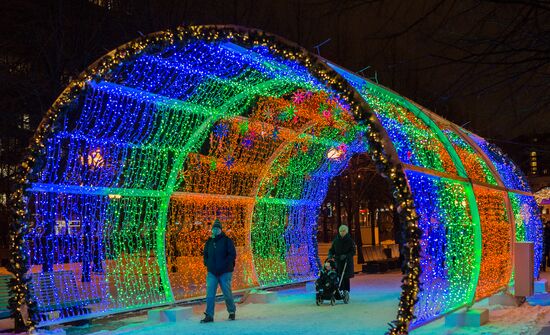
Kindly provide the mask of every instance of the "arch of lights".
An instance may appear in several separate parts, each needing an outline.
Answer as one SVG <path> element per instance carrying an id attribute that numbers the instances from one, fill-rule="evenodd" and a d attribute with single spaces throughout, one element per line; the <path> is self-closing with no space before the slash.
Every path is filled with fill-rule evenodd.
<path id="1" fill-rule="evenodd" d="M 205 271 L 201 255 L 211 222 L 217 217 L 237 246 L 238 258 L 234 276 L 234 290 L 314 280 L 318 270 L 316 220 L 331 178 L 341 173 L 353 153 L 368 153 L 390 185 L 405 239 L 402 290 L 397 317 L 387 333 L 398 334 L 507 288 L 512 279 L 513 241 L 535 241 L 537 277 L 541 258 L 541 224 L 533 197 L 522 173 L 497 147 L 383 87 L 314 56 L 294 44 L 264 32 L 232 26 L 191 26 L 149 35 L 119 47 L 93 64 L 61 94 L 40 124 L 21 169 L 20 187 L 13 195 L 17 218 L 11 230 L 13 280 L 11 307 L 18 321 L 22 321 L 21 306 L 28 306 L 31 317 L 27 322 L 30 327 L 159 305 L 203 296 Z M 44 282 L 58 286 L 55 295 L 47 294 Z"/>

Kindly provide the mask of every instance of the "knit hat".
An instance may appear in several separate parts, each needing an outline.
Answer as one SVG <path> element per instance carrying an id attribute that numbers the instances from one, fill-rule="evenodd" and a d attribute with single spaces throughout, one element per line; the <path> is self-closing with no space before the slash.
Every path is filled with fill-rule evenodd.
<path id="1" fill-rule="evenodd" d="M 216 228 L 216 227 L 220 229 L 221 230 L 222 230 L 222 226 L 221 222 L 217 219 L 216 218 L 213 224 L 212 228 Z"/>

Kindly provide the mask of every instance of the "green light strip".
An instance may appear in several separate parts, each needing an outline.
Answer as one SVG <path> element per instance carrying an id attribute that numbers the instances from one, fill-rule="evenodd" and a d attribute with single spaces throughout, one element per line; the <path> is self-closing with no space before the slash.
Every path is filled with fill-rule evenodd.
<path id="1" fill-rule="evenodd" d="M 312 207 L 320 205 L 317 201 L 301 200 L 287 199 L 277 198 L 263 197 L 259 197 L 255 199 L 257 203 L 273 204 L 282 205 L 286 205 L 291 207 L 296 206 L 308 206 Z"/>
<path id="2" fill-rule="evenodd" d="M 166 262 L 166 231 L 168 215 L 168 209 L 170 201 L 170 195 L 164 198 L 159 210 L 159 222 L 157 228 L 157 260 L 159 265 L 162 283 L 165 291 L 167 300 L 170 301 L 174 301 L 172 289 L 170 284 Z M 175 188 L 177 179 L 178 172 L 182 169 L 184 162 L 188 155 L 194 148 L 205 140 L 208 134 L 210 129 L 217 119 L 216 117 L 211 116 L 194 132 L 187 143 L 178 155 L 168 177 L 166 189 L 171 194 Z"/>
<path id="3" fill-rule="evenodd" d="M 473 291 L 468 292 L 469 296 L 469 300 L 471 301 L 470 306 L 475 303 L 475 295 L 478 283 L 481 270 L 482 244 L 482 235 L 480 218 L 479 211 L 476 198 L 474 193 L 472 184 L 469 182 L 460 182 L 464 185 L 470 208 L 473 225 L 474 233 L 474 262 L 475 260 L 473 275 Z"/>

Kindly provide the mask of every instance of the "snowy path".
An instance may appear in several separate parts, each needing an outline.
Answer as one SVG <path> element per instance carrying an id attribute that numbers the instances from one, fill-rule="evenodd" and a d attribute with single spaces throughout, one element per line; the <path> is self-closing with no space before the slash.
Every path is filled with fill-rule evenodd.
<path id="1" fill-rule="evenodd" d="M 326 303 L 322 306 L 315 305 L 313 292 L 306 292 L 303 286 L 278 291 L 278 301 L 268 304 L 256 304 L 246 303 L 238 305 L 237 321 L 227 321 L 226 310 L 217 308 L 216 321 L 210 324 L 200 324 L 201 312 L 205 306 L 198 306 L 196 314 L 189 320 L 176 323 L 149 323 L 144 315 L 135 315 L 124 319 L 118 318 L 107 323 L 94 320 L 91 325 L 82 327 L 65 327 L 49 331 L 39 331 L 43 334 L 57 334 L 80 335 L 86 334 L 103 335 L 111 334 L 128 335 L 209 334 L 346 334 L 384 334 L 387 329 L 387 323 L 395 318 L 399 295 L 400 273 L 379 275 L 358 275 L 352 281 L 352 300 L 348 306 L 339 302 L 335 307 Z M 490 309 L 490 322 L 483 327 L 454 329 L 445 327 L 443 318 L 411 332 L 411 335 L 471 335 L 475 334 L 490 335 L 550 335 L 550 293 L 529 298 L 529 302 L 518 308 L 488 305 L 486 299 L 475 306 Z M 550 273 L 543 273 L 543 277 L 550 279 Z M 219 302 L 219 306 L 223 308 L 223 302 Z"/>
<path id="2" fill-rule="evenodd" d="M 315 306 L 314 292 L 306 292 L 304 287 L 295 288 L 279 291 L 277 301 L 269 304 L 249 304 L 245 303 L 237 306 L 237 321 L 227 321 L 227 314 L 226 310 L 216 311 L 215 323 L 205 324 L 198 323 L 203 315 L 196 314 L 189 320 L 183 322 L 173 323 L 153 324 L 146 322 L 140 324 L 135 322 L 111 332 L 108 334 L 133 335 L 152 334 L 157 335 L 180 334 L 237 334 L 241 335 L 252 334 L 320 334 L 328 333 L 363 334 L 383 334 L 387 328 L 387 323 L 395 318 L 399 295 L 400 273 L 380 275 L 360 275 L 352 280 L 352 291 L 350 304 L 345 305 L 339 301 L 334 307 L 327 302 L 321 306 Z M 107 331 L 100 331 L 93 334 L 107 334 Z"/>

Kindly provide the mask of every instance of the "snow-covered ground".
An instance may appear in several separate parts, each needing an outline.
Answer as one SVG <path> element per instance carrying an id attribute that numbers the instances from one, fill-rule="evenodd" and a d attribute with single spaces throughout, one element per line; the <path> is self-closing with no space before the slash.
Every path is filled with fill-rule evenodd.
<path id="1" fill-rule="evenodd" d="M 49 330 L 39 330 L 41 334 L 61 334 L 78 335 L 89 334 L 104 335 L 109 334 L 130 335 L 207 334 L 330 334 L 384 334 L 388 327 L 387 323 L 395 318 L 399 296 L 400 274 L 392 273 L 380 275 L 358 275 L 352 281 L 351 304 L 345 305 L 339 301 L 334 307 L 327 303 L 322 306 L 316 306 L 314 300 L 314 292 L 306 292 L 304 286 L 278 290 L 278 301 L 267 304 L 242 303 L 237 306 L 237 321 L 227 321 L 227 314 L 222 301 L 218 302 L 214 324 L 199 324 L 205 306 L 194 306 L 195 313 L 191 319 L 175 323 L 154 323 L 147 321 L 146 314 L 140 313 L 119 316 L 108 321 L 102 320 L 95 320 L 88 326 L 70 326 Z M 480 334 L 517 335 L 521 334 L 530 335 L 545 334 L 550 335 L 550 294 L 536 295 L 520 307 L 489 306 L 486 299 L 475 306 L 490 309 L 490 322 L 483 327 L 475 328 L 445 328 L 444 319 L 438 320 L 411 332 L 412 335 L 444 334 L 465 335 Z M 542 275 L 550 279 L 550 272 Z"/>
<path id="2" fill-rule="evenodd" d="M 135 317 L 124 325 L 114 331 L 98 331 L 93 334 L 124 334 L 133 335 L 152 334 L 156 335 L 189 334 L 306 334 L 344 333 L 349 334 L 383 334 L 387 328 L 387 323 L 395 318 L 399 297 L 400 273 L 380 275 L 358 275 L 352 281 L 351 302 L 346 305 L 339 301 L 332 307 L 328 301 L 319 307 L 315 303 L 315 292 L 307 292 L 304 286 L 291 288 L 278 291 L 278 298 L 276 302 L 265 304 L 259 304 L 245 303 L 237 305 L 237 321 L 228 321 L 223 301 L 218 302 L 214 323 L 204 324 L 199 323 L 205 307 L 195 308 L 196 312 L 192 318 L 183 322 L 154 324 L 147 322 L 144 317 Z M 67 334 L 76 334 L 76 328 L 72 331 L 68 330 Z M 48 334 L 56 331 L 42 333 Z"/>
<path id="3" fill-rule="evenodd" d="M 490 311 L 490 319 L 488 323 L 481 327 L 474 327 L 452 328 L 445 327 L 445 322 L 444 318 L 435 321 L 420 328 L 410 332 L 411 335 L 431 335 L 435 334 L 472 335 L 476 334 L 487 335 L 550 335 L 550 306 L 531 306 L 532 300 L 530 299 L 531 303 L 526 303 L 519 307 L 511 307 L 496 305 L 490 306 L 487 300 L 478 303 L 473 307 L 486 308 Z M 545 299 L 546 303 L 550 303 L 550 296 L 546 294 L 535 297 Z"/>
<path id="4" fill-rule="evenodd" d="M 488 299 L 483 300 L 475 304 L 473 308 L 485 308 L 489 310 L 489 322 L 481 327 L 473 327 L 449 328 L 445 327 L 445 320 L 442 318 L 410 332 L 411 335 L 431 335 L 435 334 L 469 335 L 479 334 L 484 335 L 550 335 L 550 294 L 538 294 L 527 299 L 527 302 L 518 307 L 513 307 L 497 305 L 489 305 Z M 547 279 L 550 283 L 550 272 L 541 272 L 541 279 Z"/>

